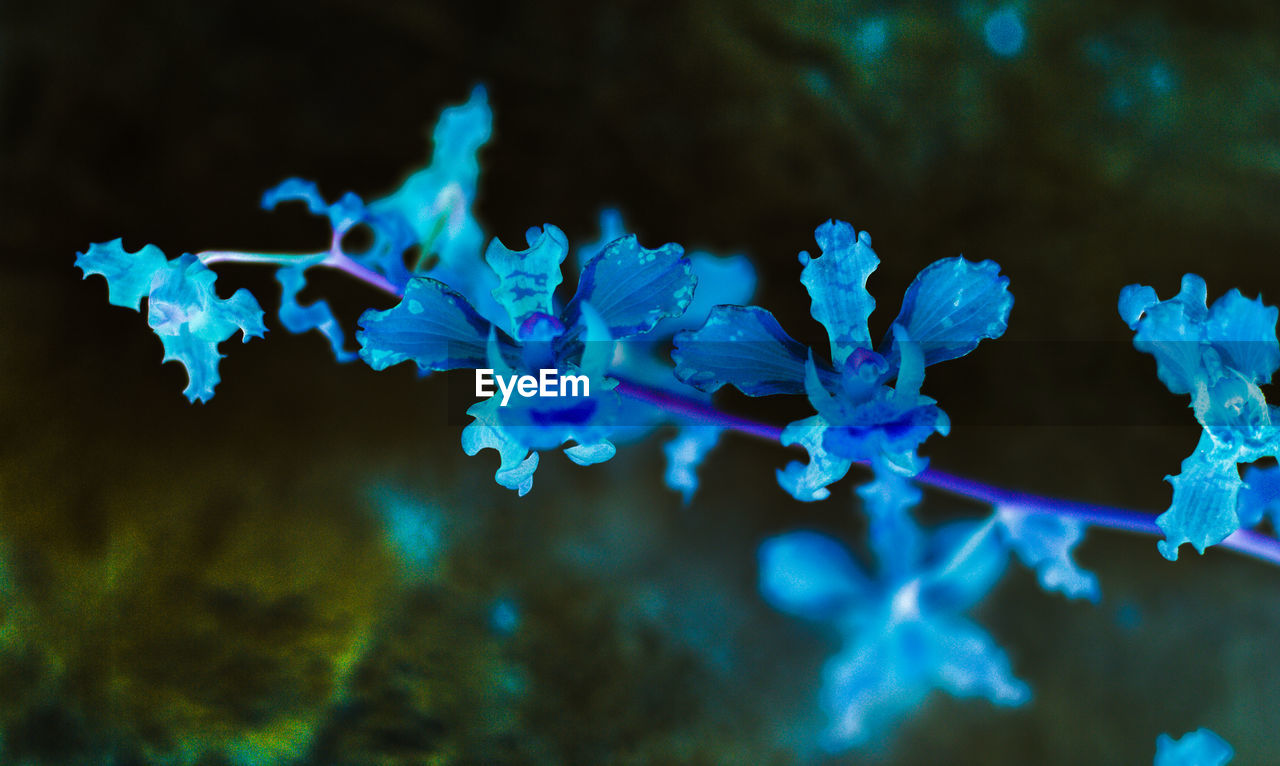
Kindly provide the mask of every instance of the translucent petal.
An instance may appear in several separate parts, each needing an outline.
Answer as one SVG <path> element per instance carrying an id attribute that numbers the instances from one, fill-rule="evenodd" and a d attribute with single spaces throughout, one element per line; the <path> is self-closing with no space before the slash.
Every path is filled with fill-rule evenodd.
<path id="1" fill-rule="evenodd" d="M 1237 497 L 1243 483 L 1240 478 L 1234 453 L 1215 448 L 1206 433 L 1193 454 L 1183 461 L 1181 474 L 1165 478 L 1173 485 L 1173 500 L 1169 509 L 1155 520 L 1167 538 L 1157 543 L 1160 553 L 1170 560 L 1177 560 L 1179 546 L 1189 541 L 1201 554 L 1209 546 L 1220 542 L 1241 526 L 1236 513 Z"/>
<path id="2" fill-rule="evenodd" d="M 1261 521 L 1264 515 L 1270 515 L 1272 526 L 1280 530 L 1280 466 L 1259 467 L 1250 465 L 1245 471 L 1243 478 L 1245 486 L 1241 488 L 1238 496 L 1237 515 L 1243 527 L 1253 527 Z"/>
<path id="3" fill-rule="evenodd" d="M 163 362 L 176 361 L 183 365 L 188 375 L 188 383 L 182 392 L 191 402 L 206 401 L 213 396 L 215 387 L 220 381 L 218 367 L 222 356 L 218 351 L 216 342 L 205 340 L 197 336 L 183 326 L 173 332 L 160 336 L 164 347 Z"/>
<path id="4" fill-rule="evenodd" d="M 1152 306 L 1160 302 L 1155 289 L 1147 285 L 1131 284 L 1122 288 L 1118 303 L 1118 310 L 1123 320 L 1132 330 L 1136 330 L 1138 322 L 1144 313 Z"/>
<path id="5" fill-rule="evenodd" d="M 474 310 L 461 294 L 433 279 L 418 277 L 408 283 L 404 297 L 394 308 L 384 311 L 368 310 L 360 317 L 357 338 L 361 346 L 360 355 L 373 369 L 380 370 L 407 360 L 413 360 L 422 372 L 485 367 L 487 360 L 486 347 L 490 326 Z"/>
<path id="6" fill-rule="evenodd" d="M 680 316 L 692 301 L 696 282 L 690 261 L 678 244 L 667 244 L 655 250 L 644 249 L 633 235 L 615 240 L 587 262 L 583 269 L 576 294 L 564 312 L 569 324 L 575 322 L 581 302 L 589 302 L 605 322 L 613 338 L 625 338 L 649 332 L 662 318 Z"/>
<path id="7" fill-rule="evenodd" d="M 1174 298 L 1148 306 L 1139 317 L 1130 323 L 1135 330 L 1134 345 L 1137 350 L 1156 357 L 1158 377 L 1173 394 L 1190 394 L 1198 383 L 1211 384 L 1220 374 L 1213 359 L 1206 359 L 1206 355 L 1213 353 L 1207 346 L 1207 332 L 1205 323 L 1208 313 L 1205 303 L 1206 288 L 1202 279 L 1194 274 L 1184 275 L 1181 291 Z M 1130 303 L 1146 302 L 1146 298 L 1131 298 Z M 1127 288 L 1133 295 L 1134 286 Z"/>
<path id="8" fill-rule="evenodd" d="M 345 349 L 345 334 L 326 301 L 318 300 L 304 306 L 297 301 L 298 295 L 306 285 L 305 271 L 325 256 L 320 256 L 293 266 L 277 269 L 276 277 L 282 288 L 281 301 L 278 315 L 283 326 L 292 333 L 298 334 L 316 329 L 328 339 L 338 362 L 347 362 L 356 359 L 359 354 Z"/>
<path id="9" fill-rule="evenodd" d="M 473 88 L 467 103 L 444 109 L 433 131 L 433 145 L 432 169 L 439 173 L 452 179 L 470 181 L 470 192 L 474 192 L 474 183 L 480 172 L 476 156 L 481 146 L 487 142 L 491 134 L 492 114 L 488 102 L 486 88 L 478 85 Z"/>
<path id="10" fill-rule="evenodd" d="M 724 429 L 716 426 L 699 426 L 692 425 L 681 427 L 676 436 L 665 444 L 663 448 L 667 463 L 664 478 L 666 485 L 670 488 L 681 493 L 685 504 L 690 502 L 699 485 L 697 469 L 705 458 L 717 443 Z"/>
<path id="11" fill-rule="evenodd" d="M 1031 692 L 1028 686 L 1013 675 L 1010 662 L 1004 650 L 983 630 L 965 618 L 949 615 L 928 623 L 938 651 L 936 673 L 938 687 L 959 698 L 981 697 L 999 706 L 1015 707 L 1030 701 Z"/>
<path id="12" fill-rule="evenodd" d="M 192 401 L 211 399 L 219 378 L 217 368 L 221 357 L 216 347 L 239 330 L 244 341 L 264 335 L 263 312 L 253 295 L 242 288 L 227 299 L 218 298 L 214 286 L 217 275 L 189 253 L 169 262 L 154 276 L 148 302 L 148 322 L 165 346 L 165 361 L 177 360 L 188 370 L 189 382 L 183 393 Z"/>
<path id="13" fill-rule="evenodd" d="M 764 600 L 780 611 L 809 619 L 832 620 L 851 608 L 855 608 L 871 595 L 872 585 L 841 544 L 826 535 L 808 531 L 796 531 L 766 539 L 758 548 L 759 587 Z"/>
<path id="14" fill-rule="evenodd" d="M 999 274 L 1000 266 L 991 260 L 975 263 L 960 257 L 938 260 L 921 271 L 908 288 L 895 324 L 902 326 L 911 340 L 919 345 L 926 365 L 964 356 L 974 350 L 981 340 L 1000 337 L 1005 332 L 1013 301 L 1008 278 Z M 897 342 L 892 335 L 885 340 L 890 345 L 886 355 L 892 362 L 898 358 Z"/>
<path id="15" fill-rule="evenodd" d="M 582 444 L 564 449 L 564 454 L 574 463 L 581 466 L 592 465 L 610 460 L 616 454 L 616 448 L 609 440 L 593 444 Z"/>
<path id="16" fill-rule="evenodd" d="M 434 132 L 435 148 L 431 165 L 410 175 L 395 192 L 366 204 L 358 196 L 349 192 L 332 204 L 327 203 L 312 182 L 291 177 L 263 195 L 262 206 L 270 210 L 283 201 L 303 201 L 313 214 L 328 216 L 336 240 L 357 224 L 367 225 L 374 236 L 371 246 L 363 252 L 345 254 L 386 276 L 394 285 L 403 286 L 412 275 L 404 262 L 407 251 L 415 245 L 419 247 L 419 264 L 429 255 L 439 255 L 438 278 L 459 289 L 469 289 L 488 281 L 480 254 L 484 238 L 471 212 L 479 170 L 475 154 L 490 135 L 491 115 L 483 87 L 475 88 L 466 104 L 444 110 Z M 475 295 L 482 311 L 488 311 L 487 300 Z"/>
<path id="17" fill-rule="evenodd" d="M 1019 706 L 1030 700 L 1030 689 L 1012 674 L 1007 656 L 988 634 L 966 619 L 951 615 L 922 615 L 915 619 L 890 619 L 869 630 L 851 635 L 844 649 L 827 663 L 823 671 L 822 705 L 831 720 L 823 745 L 831 752 L 883 740 L 892 728 L 920 708 L 931 689 L 941 689 L 959 697 L 982 697 L 1000 706 Z"/>
<path id="18" fill-rule="evenodd" d="M 966 521 L 948 523 L 933 531 L 929 538 L 927 548 L 919 575 L 919 599 L 922 611 L 930 613 L 959 612 L 972 607 L 987 595 L 1004 573 L 1008 560 L 1008 551 L 996 530 L 994 521 Z"/>
<path id="19" fill-rule="evenodd" d="M 911 639 L 920 632 L 914 624 L 907 630 L 908 640 L 901 640 L 902 626 L 885 622 L 879 631 L 852 636 L 840 652 L 826 662 L 822 674 L 821 707 L 830 719 L 822 744 L 827 751 L 836 752 L 885 740 L 894 727 L 923 704 L 931 688 L 928 677 L 932 646 Z"/>
<path id="20" fill-rule="evenodd" d="M 784 332 L 770 311 L 754 306 L 716 306 L 712 310 L 705 325 L 697 331 L 687 331 L 677 334 L 672 356 L 676 363 L 675 375 L 682 381 L 703 391 L 714 392 L 724 385 L 732 385 L 750 396 L 803 393 L 807 350 Z"/>
<path id="21" fill-rule="evenodd" d="M 1232 289 L 1216 300 L 1210 310 L 1207 326 L 1207 338 L 1223 354 L 1228 365 L 1253 383 L 1269 383 L 1272 375 L 1280 365 L 1280 344 L 1277 340 L 1276 325 L 1280 311 L 1276 307 L 1263 304 L 1260 297 L 1252 300 L 1246 299 L 1237 289 Z"/>
<path id="22" fill-rule="evenodd" d="M 846 475 L 853 461 L 840 458 L 829 454 L 823 444 L 828 425 L 821 416 L 817 415 L 791 423 L 782 431 L 781 442 L 784 446 L 799 445 L 806 449 L 810 456 L 810 463 L 794 461 L 776 472 L 779 485 L 799 501 L 824 501 L 829 495 L 828 486 Z"/>
<path id="23" fill-rule="evenodd" d="M 433 136 L 434 148 L 431 165 L 409 176 L 396 191 L 368 205 L 372 214 L 402 220 L 421 249 L 420 258 L 432 254 L 439 255 L 439 265 L 428 272 L 476 299 L 480 296 L 467 290 L 484 280 L 481 257 L 483 234 L 472 213 L 479 173 L 477 153 L 490 136 L 492 117 L 484 87 L 476 86 L 466 104 L 445 109 L 436 125 Z"/>
<path id="24" fill-rule="evenodd" d="M 1161 734 L 1157 740 L 1154 766 L 1225 766 L 1234 756 L 1234 750 L 1226 741 L 1209 729 L 1202 728 L 1185 735 L 1179 740 L 1174 740 L 1167 734 Z"/>
<path id="25" fill-rule="evenodd" d="M 866 288 L 867 279 L 880 262 L 871 246 L 870 236 L 865 232 L 858 233 L 852 225 L 842 221 L 830 220 L 816 228 L 815 237 L 822 251 L 821 256 L 809 258 L 802 271 L 801 281 L 811 295 L 811 315 L 826 328 L 830 341 L 832 359 L 838 368 L 855 349 L 872 347 L 867 323 L 876 303 Z"/>
<path id="26" fill-rule="evenodd" d="M 150 292 L 152 280 L 156 273 L 165 267 L 167 260 L 165 255 L 158 247 L 148 244 L 131 254 L 125 250 L 120 238 L 109 242 L 91 244 L 84 253 L 78 253 L 75 265 L 83 271 L 85 278 L 93 274 L 101 274 L 108 282 L 109 302 L 114 305 L 141 311 L 141 300 Z"/>
<path id="27" fill-rule="evenodd" d="M 472 456 L 484 449 L 493 449 L 499 453 L 500 465 L 494 476 L 497 483 L 509 489 L 515 490 L 523 497 L 532 487 L 534 473 L 538 464 L 538 452 L 532 452 L 520 442 L 508 435 L 499 424 L 497 414 L 499 403 L 498 397 L 490 397 L 474 404 L 466 411 L 474 420 L 464 428 L 462 434 L 462 445 L 465 453 Z"/>
<path id="28" fill-rule="evenodd" d="M 511 251 L 497 239 L 492 240 L 485 254 L 485 260 L 499 277 L 499 284 L 492 292 L 494 299 L 505 308 L 511 323 L 508 330 L 514 337 L 518 337 L 517 329 L 533 314 L 557 315 L 553 303 L 553 293 L 562 280 L 560 265 L 568 251 L 567 241 L 562 230 L 548 223 L 544 228 L 534 227 L 525 232 L 529 248 L 522 251 Z"/>
<path id="29" fill-rule="evenodd" d="M 902 579 L 915 570 L 923 558 L 923 533 L 909 512 L 918 504 L 922 496 L 921 490 L 913 483 L 896 472 L 877 468 L 873 481 L 858 487 L 857 492 L 863 501 L 863 508 L 868 517 L 868 536 L 871 549 L 876 556 L 882 577 L 892 580 Z"/>
<path id="30" fill-rule="evenodd" d="M 1023 563 L 1035 571 L 1039 582 L 1045 590 L 1061 592 L 1069 598 L 1085 598 L 1095 603 L 1100 599 L 1100 588 L 1096 575 L 1080 568 L 1072 558 L 1073 549 L 1083 538 L 1086 525 L 1078 520 L 1056 515 L 1027 513 L 1015 508 L 997 508 L 996 514 L 1001 526 L 1007 544 Z"/>

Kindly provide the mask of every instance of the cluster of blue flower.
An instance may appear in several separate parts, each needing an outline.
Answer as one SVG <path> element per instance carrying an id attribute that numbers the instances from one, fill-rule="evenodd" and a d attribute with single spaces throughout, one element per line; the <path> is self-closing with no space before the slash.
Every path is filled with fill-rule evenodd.
<path id="1" fill-rule="evenodd" d="M 559 449 L 580 466 L 609 460 L 617 442 L 635 439 L 668 422 L 680 429 L 667 448 L 667 484 L 689 499 L 697 487 L 696 469 L 726 428 L 770 434 L 810 455 L 777 471 L 779 485 L 799 501 L 823 500 L 856 462 L 871 467 L 872 479 L 858 488 L 875 567 L 864 567 L 839 542 L 812 531 L 794 531 L 765 540 L 759 549 L 760 587 L 766 601 L 784 612 L 834 625 L 844 644 L 823 670 L 821 702 L 831 718 L 824 745 L 834 750 L 875 741 L 935 689 L 1013 707 L 1031 698 L 1002 649 L 964 613 L 994 587 L 1012 554 L 1036 572 L 1044 589 L 1098 601 L 1099 582 L 1071 559 L 1090 521 L 1020 502 L 997 503 L 989 518 L 924 528 L 912 516 L 927 462 L 918 451 L 931 434 L 949 432 L 948 415 L 920 390 L 927 366 L 964 356 L 1005 331 L 1013 299 L 996 263 L 954 257 L 937 261 L 917 274 L 884 338 L 873 344 L 868 321 L 876 304 L 865 284 L 879 263 L 868 234 L 834 219 L 816 228 L 819 255 L 800 254 L 800 280 L 811 296 L 811 314 L 828 332 L 829 349 L 808 349 L 788 335 L 768 310 L 747 304 L 756 278 L 746 258 L 686 253 L 675 243 L 649 250 L 624 232 L 618 213 L 605 212 L 600 242 L 576 249 L 577 291 L 566 300 L 556 295 L 571 248 L 563 231 L 550 224 L 528 230 L 526 250 L 513 251 L 495 239 L 486 247 L 472 211 L 478 175 L 477 152 L 489 137 L 491 116 L 482 88 L 466 104 L 445 111 L 435 131 L 433 161 L 388 196 L 367 204 L 351 193 L 329 204 L 312 183 L 291 178 L 265 194 L 263 207 L 299 200 L 331 223 L 329 248 L 298 256 L 210 251 L 169 260 L 153 245 L 129 254 L 119 240 L 92 246 L 76 260 L 84 273 L 107 277 L 111 303 L 140 310 L 146 297 L 149 324 L 189 374 L 188 398 L 207 401 L 218 381 L 219 344 L 240 330 L 245 340 L 265 333 L 262 308 L 244 289 L 225 300 L 216 296 L 210 264 L 235 260 L 276 265 L 283 292 L 278 321 L 291 332 L 321 331 L 340 362 L 360 358 L 377 370 L 411 360 L 423 374 L 473 367 L 507 377 L 556 370 L 588 381 L 588 397 L 484 399 L 471 406 L 461 442 L 468 455 L 493 448 L 500 456 L 496 482 L 523 495 L 531 488 L 541 451 Z M 1175 393 L 1190 394 L 1205 435 L 1174 483 L 1174 502 L 1158 523 L 1168 538 L 1159 548 L 1170 559 L 1187 540 L 1201 550 L 1268 515 L 1280 522 L 1280 474 L 1255 468 L 1241 480 L 1237 465 L 1278 453 L 1272 413 L 1258 389 L 1280 366 L 1275 309 L 1231 292 L 1206 309 L 1204 282 L 1189 275 L 1177 297 L 1161 303 L 1151 288 L 1131 286 L 1120 297 L 1120 313 L 1136 332 L 1135 345 L 1157 358 L 1160 379 Z M 337 268 L 400 298 L 391 310 L 369 310 L 359 319 L 358 352 L 348 349 L 343 329 L 325 302 L 297 302 L 311 268 Z M 750 396 L 805 395 L 815 414 L 779 429 L 752 427 L 711 407 L 711 394 L 727 384 Z M 1210 732 L 1159 742 L 1156 764 L 1225 763 L 1231 749 Z M 372 231 L 372 245 L 359 254 L 344 250 L 344 236 L 360 225 Z"/>

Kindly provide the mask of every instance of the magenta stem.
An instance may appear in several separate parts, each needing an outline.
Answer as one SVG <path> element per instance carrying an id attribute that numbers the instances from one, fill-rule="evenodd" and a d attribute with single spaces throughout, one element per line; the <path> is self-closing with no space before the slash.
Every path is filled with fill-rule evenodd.
<path id="1" fill-rule="evenodd" d="M 295 264 L 306 259 L 324 257 L 315 265 L 339 270 L 384 292 L 396 297 L 402 297 L 404 291 L 380 274 L 362 265 L 345 254 L 340 248 L 340 237 L 335 233 L 328 251 L 321 253 L 299 254 L 275 254 L 232 251 L 203 251 L 195 255 L 205 266 L 220 263 L 247 263 L 282 266 Z"/>
<path id="2" fill-rule="evenodd" d="M 1152 513 L 1042 496 L 998 487 L 933 469 L 927 469 L 914 478 L 920 484 L 1014 512 L 1052 515 L 1075 519 L 1091 526 L 1132 533 L 1163 536 Z M 768 441 L 780 441 L 784 428 L 719 411 L 709 403 L 617 377 L 618 384 L 614 390 L 620 395 L 684 417 L 697 423 L 722 427 Z M 339 238 L 336 232 L 329 250 L 317 265 L 335 268 L 392 296 L 403 297 L 403 291 L 384 277 L 353 260 L 341 251 Z M 1252 530 L 1240 529 L 1218 545 L 1271 564 L 1280 565 L 1280 540 Z M 309 255 L 259 254 L 224 251 L 205 251 L 197 255 L 203 263 L 235 262 L 286 265 L 307 257 L 317 257 L 319 253 Z"/>

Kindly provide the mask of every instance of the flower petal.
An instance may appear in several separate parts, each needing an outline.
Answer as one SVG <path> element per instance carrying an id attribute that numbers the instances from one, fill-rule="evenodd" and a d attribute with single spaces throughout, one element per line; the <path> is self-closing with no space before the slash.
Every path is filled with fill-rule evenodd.
<path id="1" fill-rule="evenodd" d="M 606 323 L 613 338 L 624 338 L 649 332 L 663 318 L 680 316 L 692 301 L 696 282 L 690 262 L 679 245 L 669 243 L 655 250 L 642 247 L 633 234 L 613 241 L 587 262 L 583 269 L 576 294 L 566 308 L 565 315 L 570 325 L 575 322 L 580 304 L 588 301 Z"/>
<path id="2" fill-rule="evenodd" d="M 191 254 L 170 261 L 154 275 L 148 301 L 148 323 L 165 346 L 165 361 L 176 360 L 186 367 L 190 381 L 184 392 L 191 401 L 211 399 L 219 378 L 217 369 L 220 356 L 217 345 L 240 330 L 244 341 L 265 335 L 264 312 L 251 293 L 242 287 L 228 299 L 218 298 L 214 286 L 216 274 Z"/>
<path id="3" fill-rule="evenodd" d="M 831 455 L 824 446 L 824 439 L 829 425 L 819 414 L 809 418 L 791 423 L 783 431 L 781 442 L 784 446 L 799 445 L 805 448 L 810 456 L 810 463 L 794 461 L 776 472 L 779 485 L 798 500 L 807 502 L 825 500 L 830 494 L 828 486 L 846 475 L 853 461 Z"/>
<path id="4" fill-rule="evenodd" d="M 539 454 L 530 450 L 507 433 L 498 422 L 497 413 L 500 402 L 499 397 L 490 397 L 474 404 L 466 411 L 474 420 L 464 428 L 462 434 L 462 446 L 467 455 L 473 456 L 484 449 L 493 449 L 499 453 L 500 465 L 495 474 L 495 480 L 504 487 L 515 490 L 523 497 L 532 487 L 534 473 L 539 461 Z"/>
<path id="5" fill-rule="evenodd" d="M 496 238 L 490 243 L 484 258 L 499 278 L 499 285 L 491 291 L 494 299 L 505 308 L 511 323 L 507 331 L 514 337 L 519 337 L 517 330 L 533 314 L 556 315 L 553 302 L 554 291 L 562 280 L 560 265 L 569 251 L 564 232 L 548 223 L 545 227 L 533 227 L 526 232 L 527 250 L 511 251 Z"/>
<path id="6" fill-rule="evenodd" d="M 368 310 L 360 317 L 357 338 L 361 346 L 360 356 L 376 371 L 408 360 L 414 361 L 423 373 L 469 367 L 478 368 L 486 366 L 486 345 L 491 326 L 480 317 L 461 294 L 434 279 L 419 277 L 408 282 L 404 297 L 394 308 L 384 311 Z"/>
<path id="7" fill-rule="evenodd" d="M 1236 511 L 1238 495 L 1242 485 L 1234 452 L 1215 447 L 1210 436 L 1205 432 L 1195 452 L 1183 461 L 1180 475 L 1165 477 L 1173 486 L 1173 500 L 1169 509 L 1157 518 L 1156 522 L 1167 537 L 1156 544 L 1164 557 L 1172 561 L 1177 559 L 1179 546 L 1189 541 L 1201 554 L 1208 547 L 1220 542 L 1241 526 Z"/>
<path id="8" fill-rule="evenodd" d="M 1048 591 L 1058 591 L 1070 598 L 1085 598 L 1095 603 L 1099 601 L 1101 594 L 1097 576 L 1080 568 L 1072 558 L 1073 548 L 1084 538 L 1085 524 L 1079 520 L 1057 515 L 1028 513 L 1014 507 L 998 507 L 996 512 L 1006 543 L 1022 562 L 1035 571 L 1041 587 Z"/>
<path id="9" fill-rule="evenodd" d="M 909 339 L 920 346 L 926 366 L 966 355 L 975 349 L 981 340 L 1000 337 L 1006 330 L 1014 296 L 1008 290 L 1009 278 L 999 274 L 1000 266 L 991 260 L 975 263 L 960 257 L 938 260 L 921 271 L 908 288 L 895 324 L 903 326 Z M 885 341 L 888 345 L 887 357 L 896 361 L 898 340 L 891 334 Z"/>
<path id="10" fill-rule="evenodd" d="M 298 295 L 306 285 L 305 273 L 308 268 L 323 259 L 322 255 L 277 270 L 276 277 L 282 288 L 280 308 L 278 314 L 281 323 L 289 332 L 300 334 L 315 329 L 327 338 L 338 362 L 353 361 L 359 355 L 345 348 L 345 333 L 326 301 L 318 300 L 304 306 L 298 302 Z"/>
<path id="11" fill-rule="evenodd" d="M 1209 312 L 1207 327 L 1207 339 L 1227 358 L 1223 361 L 1254 384 L 1269 383 L 1273 374 L 1280 365 L 1280 346 L 1276 334 L 1276 326 L 1280 311 L 1276 307 L 1263 304 L 1260 297 L 1252 300 L 1247 299 L 1236 289 L 1232 289 L 1215 301 Z"/>
<path id="12" fill-rule="evenodd" d="M 749 396 L 803 393 L 807 350 L 784 331 L 770 312 L 755 306 L 716 306 L 712 310 L 705 325 L 697 331 L 677 333 L 672 357 L 676 363 L 675 375 L 683 382 L 707 392 L 714 392 L 724 385 L 733 385 Z"/>
<path id="13" fill-rule="evenodd" d="M 663 449 L 667 462 L 664 480 L 668 487 L 681 493 L 685 504 L 689 503 L 698 487 L 697 468 L 717 443 L 724 428 L 713 426 L 686 425 L 681 427 L 675 437 L 664 445 Z"/>
<path id="14" fill-rule="evenodd" d="M 771 606 L 786 613 L 814 620 L 832 620 L 869 596 L 872 587 L 865 575 L 842 545 L 826 535 L 808 531 L 796 531 L 766 539 L 760 546 L 758 552 L 760 590 L 763 597 Z"/>
<path id="15" fill-rule="evenodd" d="M 867 323 L 876 303 L 866 288 L 867 279 L 880 263 L 872 247 L 869 233 L 856 231 L 852 225 L 842 221 L 830 220 L 816 228 L 815 237 L 823 253 L 817 257 L 802 256 L 803 268 L 801 281 L 811 295 L 811 315 L 826 328 L 830 341 L 832 359 L 837 369 L 855 349 L 872 347 Z"/>
<path id="16" fill-rule="evenodd" d="M 108 282 L 109 302 L 114 305 L 141 311 L 141 300 L 150 292 L 152 280 L 156 273 L 165 267 L 167 260 L 165 254 L 155 245 L 147 244 L 132 254 L 125 250 L 120 238 L 108 242 L 91 244 L 84 253 L 78 253 L 75 265 L 83 271 L 85 278 L 94 274 L 101 274 Z"/>

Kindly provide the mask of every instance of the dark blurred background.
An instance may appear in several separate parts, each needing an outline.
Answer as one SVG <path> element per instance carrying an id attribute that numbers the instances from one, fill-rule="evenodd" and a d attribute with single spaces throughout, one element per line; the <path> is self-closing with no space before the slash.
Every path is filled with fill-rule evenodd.
<path id="1" fill-rule="evenodd" d="M 526 499 L 493 487 L 494 455 L 463 458 L 445 381 L 333 363 L 321 338 L 276 332 L 243 347 L 229 342 L 216 398 L 192 407 L 141 316 L 107 304 L 102 280 L 83 281 L 71 262 L 91 242 L 155 243 L 171 255 L 214 248 L 309 252 L 324 246 L 326 225 L 295 210 L 260 212 L 260 192 L 290 175 L 376 198 L 428 159 L 428 134 L 440 110 L 485 83 L 494 112 L 494 137 L 482 153 L 478 216 L 487 233 L 515 245 L 526 227 L 553 221 L 577 241 L 595 240 L 600 207 L 617 206 L 644 243 L 750 254 L 761 276 L 757 297 L 799 339 L 822 345 L 795 261 L 820 221 L 837 216 L 871 232 L 883 264 L 869 284 L 879 303 L 872 332 L 884 332 L 912 275 L 937 257 L 998 260 L 1017 297 L 1007 338 L 930 372 L 924 388 L 953 415 L 953 434 L 925 445 L 934 466 L 1030 491 L 1159 511 L 1198 431 L 1184 401 L 1165 392 L 1114 310 L 1120 287 L 1139 280 L 1170 296 L 1189 270 L 1207 278 L 1211 298 L 1234 286 L 1273 302 L 1280 293 L 1280 9 L 1272 3 L 838 3 L 719 0 L 695 3 L 141 2 L 0 2 L 0 247 L 3 257 L 0 428 L 0 589 L 6 598 L 0 630 L 0 741 L 7 761 L 38 763 L 785 763 L 808 759 L 822 721 L 815 697 L 820 666 L 834 639 L 769 611 L 754 594 L 754 545 L 771 532 L 803 525 L 858 539 L 848 480 L 817 506 L 792 503 L 770 477 L 792 454 L 766 444 L 730 439 L 705 463 L 703 490 L 688 509 L 662 487 L 659 442 L 628 446 L 612 464 L 580 470 L 549 453 Z M 1137 763 L 1149 760 L 1156 734 L 1210 726 L 1236 745 L 1242 763 L 1275 762 L 1279 682 L 1269 650 L 1280 626 L 1280 573 L 1220 551 L 1167 564 L 1150 541 L 1095 532 L 1080 556 L 1101 575 L 1105 601 L 1096 608 L 1041 594 L 1020 570 L 978 611 L 1038 696 L 1015 713 L 938 697 L 871 759 L 898 763 Z M 438 527 L 438 561 L 413 569 L 384 533 L 388 509 L 406 503 Z M 329 298 L 347 323 L 385 297 L 334 277 L 307 293 Z M 1002 56 L 983 37 L 991 13 L 1011 9 L 1026 27 L 1024 45 Z M 250 287 L 270 311 L 279 292 L 268 273 L 227 267 L 218 282 Z M 804 413 L 803 402 L 750 402 L 727 394 L 725 405 L 779 423 Z M 484 616 L 504 598 L 520 604 L 521 628 L 508 637 Z M 930 495 L 923 513 L 930 521 L 982 510 Z"/>

